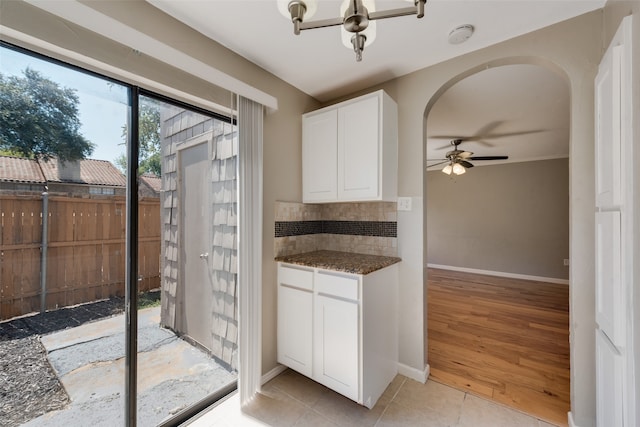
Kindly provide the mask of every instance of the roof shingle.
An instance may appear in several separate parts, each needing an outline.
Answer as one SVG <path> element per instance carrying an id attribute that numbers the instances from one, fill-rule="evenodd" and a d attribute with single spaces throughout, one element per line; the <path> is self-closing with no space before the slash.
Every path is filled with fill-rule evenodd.
<path id="1" fill-rule="evenodd" d="M 9 182 L 34 183 L 43 184 L 46 182 L 38 164 L 37 160 L 10 156 L 0 156 L 0 181 Z"/>
<path id="2" fill-rule="evenodd" d="M 126 177 L 112 163 L 102 160 L 86 159 L 75 162 L 66 162 L 62 167 L 57 160 L 41 161 L 10 156 L 0 156 L 0 181 L 11 182 L 19 182 L 42 183 L 49 182 L 72 183 L 121 187 L 126 187 Z"/>

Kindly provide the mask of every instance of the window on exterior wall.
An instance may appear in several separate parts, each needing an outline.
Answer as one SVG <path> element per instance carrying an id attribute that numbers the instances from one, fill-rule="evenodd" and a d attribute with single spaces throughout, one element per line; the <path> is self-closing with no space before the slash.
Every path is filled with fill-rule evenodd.
<path id="1" fill-rule="evenodd" d="M 90 187 L 89 190 L 89 194 L 100 195 L 113 195 L 115 194 L 115 190 L 114 188 L 102 187 Z"/>
<path id="2" fill-rule="evenodd" d="M 0 156 L 12 165 L 11 173 L 29 173 L 33 181 L 0 192 L 1 227 L 0 252 L 0 352 L 3 362 L 3 378 L 9 378 L 3 389 L 3 410 L 10 426 L 26 423 L 99 425 L 107 419 L 115 425 L 172 425 L 194 414 L 201 402 L 210 402 L 235 388 L 237 377 L 237 130 L 230 119 L 48 59 L 4 43 L 0 47 L 0 116 L 22 121 L 9 132 L 10 122 L 0 122 Z M 138 171 L 160 177 L 161 190 L 138 198 L 135 183 L 125 173 L 130 162 L 138 162 Z M 43 192 L 43 181 L 64 182 L 70 193 Z M 133 295 L 138 307 L 134 314 L 126 318 L 125 303 Z M 135 270 L 127 262 L 126 252 L 136 248 Z M 21 188 L 40 188 L 32 195 L 18 194 Z M 127 352 L 133 342 L 138 350 L 134 358 Z M 52 111 L 58 114 L 55 123 L 50 120 Z M 86 194 L 86 181 L 99 184 L 90 186 Z M 132 318 L 137 328 L 129 330 Z M 138 129 L 136 136 L 127 130 Z"/>

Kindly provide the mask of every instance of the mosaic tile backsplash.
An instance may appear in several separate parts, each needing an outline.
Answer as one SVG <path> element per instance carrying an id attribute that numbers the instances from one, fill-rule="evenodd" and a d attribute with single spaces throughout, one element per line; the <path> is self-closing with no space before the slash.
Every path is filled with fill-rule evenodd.
<path id="1" fill-rule="evenodd" d="M 340 203 L 324 204 L 306 204 L 291 202 L 275 202 L 275 231 L 274 248 L 276 256 L 285 256 L 320 250 L 329 250 L 388 256 L 397 256 L 397 206 L 395 202 Z"/>

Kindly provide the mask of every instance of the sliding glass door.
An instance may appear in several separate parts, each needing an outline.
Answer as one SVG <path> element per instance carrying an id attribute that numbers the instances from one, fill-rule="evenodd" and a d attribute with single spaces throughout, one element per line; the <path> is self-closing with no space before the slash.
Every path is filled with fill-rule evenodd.
<path id="1" fill-rule="evenodd" d="M 8 376 L 0 417 L 11 425 L 132 425 L 151 426 L 179 422 L 235 387 L 237 376 L 237 130 L 232 119 L 200 109 L 36 55 L 2 43 L 0 69 L 0 218 L 0 355 Z M 25 354 L 32 356 L 34 369 L 23 367 Z"/>

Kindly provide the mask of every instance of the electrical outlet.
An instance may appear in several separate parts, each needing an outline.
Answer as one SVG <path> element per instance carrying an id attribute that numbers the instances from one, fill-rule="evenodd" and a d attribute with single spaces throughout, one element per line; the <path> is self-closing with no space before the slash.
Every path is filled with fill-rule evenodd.
<path id="1" fill-rule="evenodd" d="M 569 259 L 564 259 L 563 261 L 563 265 L 565 266 L 569 266 L 570 264 Z"/>
<path id="2" fill-rule="evenodd" d="M 411 211 L 412 209 L 412 201 L 411 197 L 398 197 L 397 202 L 397 210 L 400 211 Z"/>

